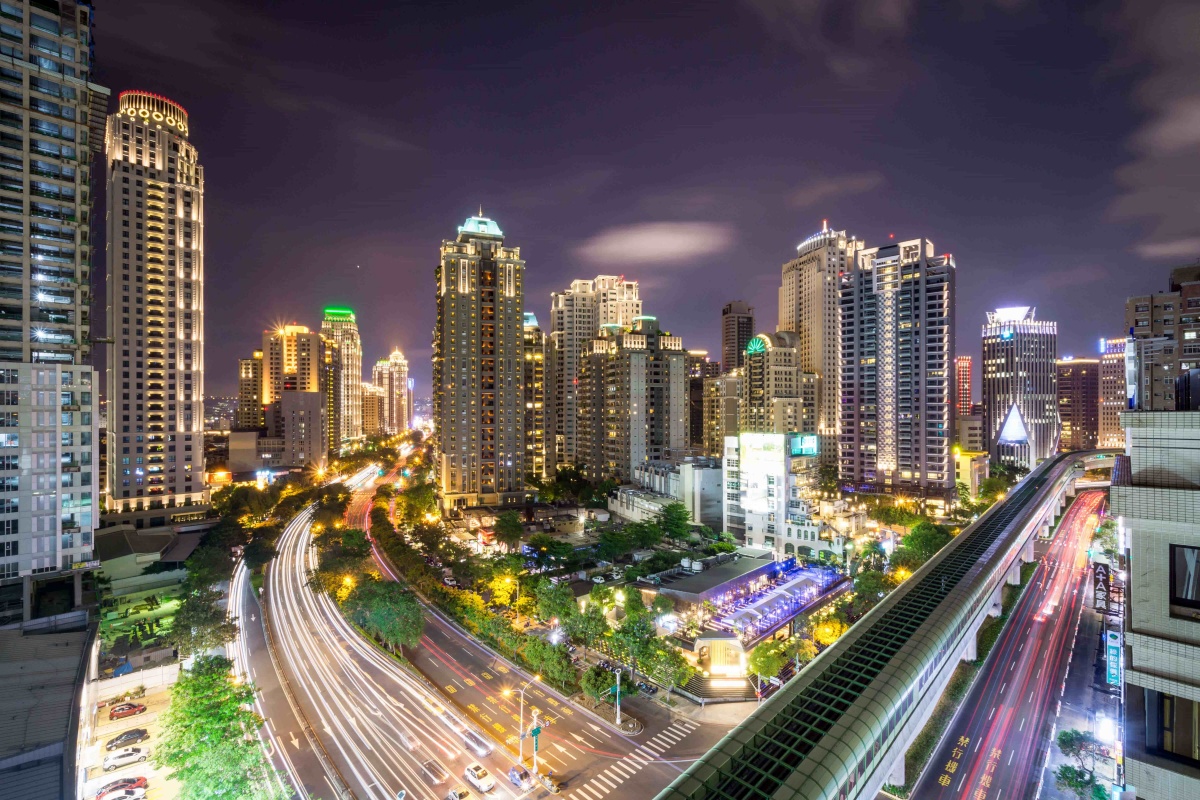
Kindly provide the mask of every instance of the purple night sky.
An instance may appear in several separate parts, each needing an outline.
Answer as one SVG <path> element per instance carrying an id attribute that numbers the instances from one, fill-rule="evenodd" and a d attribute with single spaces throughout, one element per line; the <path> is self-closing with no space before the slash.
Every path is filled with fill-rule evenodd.
<path id="1" fill-rule="evenodd" d="M 547 323 L 550 291 L 602 272 L 639 279 L 645 308 L 691 347 L 719 354 L 719 312 L 725 301 L 744 298 L 757 307 L 759 329 L 774 330 L 780 266 L 824 218 L 872 244 L 924 234 L 959 263 L 958 352 L 978 356 L 979 325 L 987 308 L 1036 304 L 1039 316 L 1059 322 L 1060 354 L 1093 354 L 1098 336 L 1122 334 L 1124 297 L 1165 288 L 1169 268 L 1200 256 L 1200 48 L 1200 4 L 1127 0 L 1093 5 L 1009 0 L 755 0 L 702 4 L 638 2 L 514 4 L 124 0 L 97 4 L 96 79 L 114 91 L 137 87 L 169 96 L 187 108 L 206 174 L 207 393 L 233 394 L 237 360 L 258 346 L 263 329 L 282 319 L 318 327 L 324 305 L 347 305 L 357 310 L 367 365 L 399 345 L 410 360 L 420 396 L 429 392 L 434 267 L 440 242 L 481 204 L 527 260 L 526 308 Z"/>

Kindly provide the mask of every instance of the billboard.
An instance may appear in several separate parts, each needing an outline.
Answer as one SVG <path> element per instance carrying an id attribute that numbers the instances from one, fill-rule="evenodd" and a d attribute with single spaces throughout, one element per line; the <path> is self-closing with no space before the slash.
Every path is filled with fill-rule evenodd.
<path id="1" fill-rule="evenodd" d="M 739 477 L 742 493 L 742 506 L 746 513 L 766 514 L 775 510 L 777 497 L 782 497 L 785 490 L 784 482 L 787 469 L 786 437 L 782 434 L 742 433 L 739 437 Z"/>
<path id="2" fill-rule="evenodd" d="M 817 435 L 813 434 L 793 434 L 789 436 L 790 455 L 794 457 L 814 457 L 819 455 L 819 440 Z"/>
<path id="3" fill-rule="evenodd" d="M 1110 685 L 1117 686 L 1121 684 L 1122 638 L 1120 631 L 1106 631 L 1106 682 Z"/>

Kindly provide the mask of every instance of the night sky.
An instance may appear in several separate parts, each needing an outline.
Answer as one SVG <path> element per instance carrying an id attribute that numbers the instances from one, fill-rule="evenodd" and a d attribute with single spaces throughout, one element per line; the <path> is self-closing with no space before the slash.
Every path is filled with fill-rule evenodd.
<path id="1" fill-rule="evenodd" d="M 526 308 L 547 324 L 550 292 L 602 272 L 639 279 L 645 309 L 691 347 L 719 354 L 719 309 L 732 298 L 756 305 L 760 330 L 775 329 L 780 266 L 825 219 L 872 244 L 924 235 L 958 260 L 958 352 L 979 355 L 979 327 L 987 308 L 1036 304 L 1039 317 L 1058 321 L 1060 354 L 1094 354 L 1098 336 L 1122 334 L 1125 296 L 1166 289 L 1168 269 L 1200 256 L 1200 3 L 1132 1 L 1097 4 L 968 0 L 752 0 L 721 2 L 522 3 L 107 0 L 96 4 L 96 79 L 114 91 L 137 87 L 166 95 L 185 106 L 206 173 L 207 393 L 234 394 L 237 359 L 259 346 L 262 330 L 283 319 L 317 327 L 324 305 L 348 305 L 358 312 L 366 366 L 399 345 L 409 359 L 421 396 L 429 393 L 434 268 L 440 243 L 482 205 L 527 261 Z"/>

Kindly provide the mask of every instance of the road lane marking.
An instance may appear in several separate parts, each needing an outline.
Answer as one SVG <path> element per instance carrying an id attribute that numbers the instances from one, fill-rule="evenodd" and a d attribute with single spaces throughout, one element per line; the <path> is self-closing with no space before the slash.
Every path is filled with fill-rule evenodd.
<path id="1" fill-rule="evenodd" d="M 1015 749 L 1011 751 L 1009 760 L 1008 761 L 1008 765 L 1010 766 L 1015 755 Z"/>
<path id="2" fill-rule="evenodd" d="M 1019 728 L 1019 732 L 1023 732 L 1024 725 L 1026 721 L 1027 717 L 1023 717 Z"/>
<path id="3" fill-rule="evenodd" d="M 655 751 L 656 755 L 661 755 L 667 748 L 663 747 L 652 742 L 648 742 L 645 746 L 651 750 Z"/>
<path id="4" fill-rule="evenodd" d="M 989 714 L 988 720 L 991 721 L 997 707 L 993 707 L 990 713 Z"/>

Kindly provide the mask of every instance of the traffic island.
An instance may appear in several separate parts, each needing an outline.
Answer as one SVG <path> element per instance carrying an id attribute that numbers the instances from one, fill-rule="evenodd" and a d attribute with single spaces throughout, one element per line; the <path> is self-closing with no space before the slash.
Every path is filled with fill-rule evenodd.
<path id="1" fill-rule="evenodd" d="M 644 729 L 643 723 L 622 709 L 620 725 L 617 725 L 615 707 L 604 701 L 596 703 L 589 697 L 581 693 L 577 693 L 568 698 L 575 705 L 585 709 L 625 734 L 634 735 L 640 734 Z"/>

